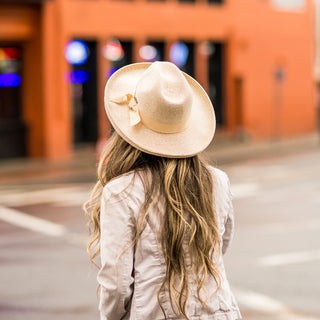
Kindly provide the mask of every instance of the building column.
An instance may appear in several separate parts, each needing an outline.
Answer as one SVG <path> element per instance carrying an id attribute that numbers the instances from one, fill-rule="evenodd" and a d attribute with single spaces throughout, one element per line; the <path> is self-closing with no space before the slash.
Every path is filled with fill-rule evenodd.
<path id="1" fill-rule="evenodd" d="M 178 39 L 168 38 L 167 37 L 165 44 L 165 60 L 167 61 L 171 61 L 170 58 L 170 53 L 171 47 L 177 40 Z M 170 1 L 174 1 L 176 0 L 172 0 Z"/>
<path id="2" fill-rule="evenodd" d="M 133 41 L 133 62 L 135 63 L 140 62 L 144 62 L 144 61 L 140 55 L 139 52 L 140 48 L 146 44 L 146 40 L 143 38 L 135 38 Z"/>
<path id="3" fill-rule="evenodd" d="M 195 77 L 196 79 L 206 91 L 207 93 L 208 91 L 209 78 L 208 67 L 208 58 L 206 54 L 204 53 L 202 49 L 204 40 L 198 40 L 195 44 Z"/>
<path id="4" fill-rule="evenodd" d="M 243 79 L 242 75 L 241 70 L 235 71 L 235 67 L 234 62 L 236 59 L 235 52 L 236 38 L 231 35 L 225 45 L 224 56 L 223 58 L 225 67 L 224 77 L 225 88 L 223 94 L 223 98 L 225 101 L 225 120 L 226 118 L 225 127 L 226 131 L 228 135 L 233 136 L 238 132 L 236 131 L 241 132 L 241 136 L 244 131 L 244 109 L 243 100 L 244 96 L 243 89 Z"/>
<path id="5" fill-rule="evenodd" d="M 109 121 L 105 111 L 104 100 L 104 91 L 105 87 L 108 77 L 108 73 L 111 67 L 110 61 L 103 56 L 103 48 L 106 44 L 108 40 L 107 38 L 99 38 L 97 46 L 97 64 L 98 68 L 97 72 L 98 82 L 97 80 L 98 86 L 98 130 L 98 137 L 97 150 L 98 154 L 100 154 L 106 142 L 109 138 L 111 134 L 111 125 Z"/>
<path id="6" fill-rule="evenodd" d="M 22 88 L 22 110 L 23 118 L 26 124 L 27 130 L 26 142 L 27 156 L 33 158 L 40 157 L 44 157 L 45 153 L 44 120 L 43 92 L 42 87 L 42 73 L 41 56 L 42 45 L 41 38 L 41 20 L 40 9 L 37 18 L 35 21 L 33 36 L 25 42 L 23 46 L 23 80 L 24 84 Z"/>
<path id="7" fill-rule="evenodd" d="M 72 119 L 71 102 L 69 90 L 69 86 L 64 80 L 64 74 L 69 68 L 64 56 L 64 50 L 68 39 L 64 33 L 63 26 L 59 18 L 61 14 L 59 9 L 61 4 L 57 1 L 49 1 L 43 3 L 41 20 L 42 30 L 42 78 L 43 82 L 42 86 L 43 94 L 43 120 L 44 152 L 43 156 L 49 159 L 60 159 L 69 157 L 71 155 L 73 138 L 72 127 Z"/>

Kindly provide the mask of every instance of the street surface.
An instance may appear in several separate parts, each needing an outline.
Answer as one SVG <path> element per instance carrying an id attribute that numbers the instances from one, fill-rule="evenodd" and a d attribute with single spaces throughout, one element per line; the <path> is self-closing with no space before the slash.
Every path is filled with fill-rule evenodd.
<path id="1" fill-rule="evenodd" d="M 236 215 L 236 231 L 234 240 L 225 260 L 228 277 L 239 303 L 244 319 L 253 320 L 320 320 L 320 150 L 316 149 L 303 153 L 269 158 L 221 166 L 229 175 L 234 196 L 234 204 Z M 97 270 L 94 266 L 90 266 L 85 247 L 87 239 L 86 219 L 81 209 L 82 203 L 87 199 L 93 181 L 39 183 L 29 185 L 17 180 L 13 183 L 0 185 L 0 320 L 50 320 L 54 319 L 73 320 L 88 320 L 98 319 L 96 291 L 97 287 L 95 278 Z"/>
<path id="2" fill-rule="evenodd" d="M 230 282 L 234 288 L 246 319 L 268 319 L 272 320 L 285 319 L 294 319 L 305 320 L 320 319 L 320 187 L 320 152 L 316 151 L 294 156 L 274 158 L 225 167 L 230 177 L 234 195 L 234 203 L 236 215 L 236 232 L 232 247 L 225 259 Z"/>

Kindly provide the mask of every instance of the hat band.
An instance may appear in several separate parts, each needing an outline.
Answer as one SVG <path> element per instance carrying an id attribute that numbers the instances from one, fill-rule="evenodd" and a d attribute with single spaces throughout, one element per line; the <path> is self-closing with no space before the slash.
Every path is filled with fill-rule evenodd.
<path id="1" fill-rule="evenodd" d="M 172 124 L 160 122 L 147 116 L 140 111 L 141 123 L 142 121 L 143 125 L 152 130 L 161 133 L 176 133 L 181 132 L 185 129 L 186 129 L 188 125 L 188 121 L 184 122 L 176 123 Z"/>
<path id="2" fill-rule="evenodd" d="M 128 108 L 130 124 L 132 126 L 134 126 L 140 122 L 148 128 L 156 132 L 163 133 L 175 133 L 182 132 L 188 126 L 188 121 L 177 123 L 170 124 L 161 122 L 149 117 L 144 113 L 144 114 L 137 108 L 139 107 L 134 96 L 131 94 L 127 94 L 123 96 L 111 99 L 110 101 L 117 104 L 126 104 Z"/>

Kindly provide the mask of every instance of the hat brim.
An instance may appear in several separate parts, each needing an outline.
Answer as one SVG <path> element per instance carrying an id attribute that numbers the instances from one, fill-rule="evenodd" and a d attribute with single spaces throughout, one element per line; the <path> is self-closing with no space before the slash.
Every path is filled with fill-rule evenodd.
<path id="1" fill-rule="evenodd" d="M 127 106 L 110 101 L 130 93 L 134 94 L 138 80 L 151 63 L 134 63 L 126 66 L 120 69 L 111 76 L 106 85 L 104 98 L 106 113 L 112 125 L 119 135 L 130 144 L 142 151 L 153 155 L 176 158 L 189 157 L 199 153 L 205 149 L 210 143 L 215 133 L 216 123 L 215 115 L 213 107 L 209 97 L 202 87 L 191 77 L 183 73 L 191 88 L 193 96 L 190 120 L 187 127 L 181 132 L 175 133 L 162 133 L 156 132 L 148 128 L 141 122 L 134 126 L 130 126 L 129 111 Z"/>

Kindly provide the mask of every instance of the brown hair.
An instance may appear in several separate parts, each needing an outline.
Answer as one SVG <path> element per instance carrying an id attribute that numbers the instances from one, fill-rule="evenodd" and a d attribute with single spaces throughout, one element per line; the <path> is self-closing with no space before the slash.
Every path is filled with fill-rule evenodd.
<path id="1" fill-rule="evenodd" d="M 166 263 L 166 274 L 158 293 L 158 300 L 165 317 L 166 316 L 159 299 L 160 293 L 168 288 L 171 305 L 175 313 L 184 316 L 187 320 L 186 308 L 189 292 L 188 270 L 185 259 L 185 250 L 188 250 L 197 282 L 197 295 L 202 304 L 206 307 L 206 302 L 199 296 L 208 274 L 214 278 L 219 289 L 220 283 L 220 278 L 217 268 L 214 263 L 214 255 L 219 254 L 220 243 L 217 225 L 214 212 L 213 187 L 212 177 L 205 163 L 197 156 L 186 158 L 166 158 L 147 154 L 131 146 L 115 132 L 109 142 L 106 149 L 101 158 L 98 168 L 98 181 L 92 192 L 90 200 L 86 202 L 84 206 L 89 218 L 89 227 L 92 238 L 88 245 L 88 252 L 91 262 L 99 254 L 100 228 L 100 201 L 103 188 L 111 179 L 132 171 L 140 176 L 145 190 L 145 201 L 138 216 L 136 236 L 132 241 L 131 245 L 135 245 L 143 232 L 153 202 L 158 197 L 162 197 L 165 201 L 165 210 L 163 218 L 160 222 L 160 233 L 161 245 Z M 187 249 L 183 244 L 187 239 Z"/>

